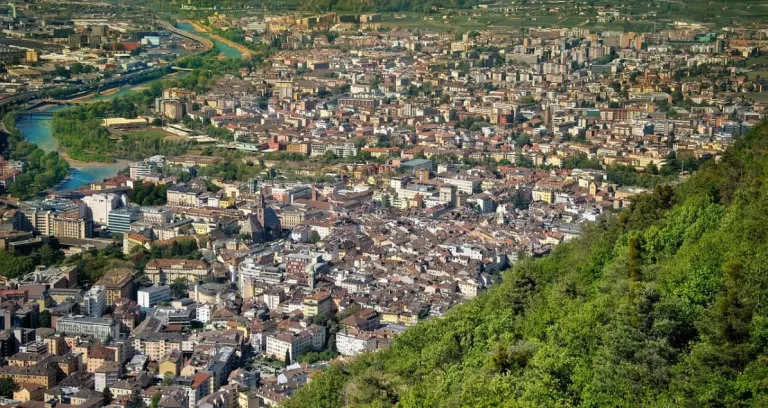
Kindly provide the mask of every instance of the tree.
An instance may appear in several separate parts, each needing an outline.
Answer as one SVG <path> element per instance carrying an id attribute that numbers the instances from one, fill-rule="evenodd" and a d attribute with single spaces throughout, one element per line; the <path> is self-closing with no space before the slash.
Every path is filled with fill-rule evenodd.
<path id="1" fill-rule="evenodd" d="M 290 351 L 288 350 L 286 350 L 284 358 L 284 366 L 287 367 L 291 364 L 291 358 Z"/>
<path id="2" fill-rule="evenodd" d="M 315 244 L 321 240 L 321 237 L 317 231 L 313 230 L 311 230 L 308 237 L 310 243 Z"/>
<path id="3" fill-rule="evenodd" d="M 39 313 L 38 324 L 39 327 L 46 328 L 50 328 L 51 326 L 51 316 L 50 311 L 46 310 L 44 311 Z"/>
<path id="4" fill-rule="evenodd" d="M 170 372 L 166 372 L 164 375 L 162 383 L 162 385 L 167 386 L 171 385 L 176 376 L 175 375 L 174 373 Z"/>
<path id="5" fill-rule="evenodd" d="M 104 400 L 104 404 L 107 405 L 108 405 L 112 402 L 113 398 L 113 396 L 111 391 L 109 387 L 105 387 L 103 391 Z"/>
<path id="6" fill-rule="evenodd" d="M 2 378 L 0 381 L 0 396 L 7 398 L 13 398 L 13 392 L 17 389 L 17 385 L 13 379 L 7 378 Z"/>
<path id="7" fill-rule="evenodd" d="M 160 402 L 162 397 L 162 393 L 158 390 L 152 397 L 151 399 L 150 408 L 158 408 Z"/>
<path id="8" fill-rule="evenodd" d="M 182 298 L 188 295 L 189 286 L 185 278 L 178 278 L 173 282 L 171 283 L 170 288 L 172 293 L 175 298 Z"/>

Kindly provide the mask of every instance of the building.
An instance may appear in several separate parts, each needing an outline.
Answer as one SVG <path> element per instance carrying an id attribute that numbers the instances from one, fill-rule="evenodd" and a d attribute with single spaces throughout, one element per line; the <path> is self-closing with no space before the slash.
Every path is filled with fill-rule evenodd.
<path id="1" fill-rule="evenodd" d="M 460 193 L 471 195 L 478 191 L 482 182 L 481 178 L 473 176 L 445 173 L 438 174 L 437 180 L 456 187 Z"/>
<path id="2" fill-rule="evenodd" d="M 150 361 L 159 361 L 167 354 L 174 350 L 182 350 L 182 344 L 187 338 L 180 333 L 143 333 L 133 338 L 133 348 L 136 353 L 143 354 L 149 357 Z"/>
<path id="3" fill-rule="evenodd" d="M 309 318 L 320 315 L 324 316 L 330 313 L 332 300 L 329 292 L 318 292 L 312 296 L 304 298 L 302 310 L 305 317 Z"/>
<path id="4" fill-rule="evenodd" d="M 43 386 L 46 388 L 50 388 L 56 385 L 56 371 L 51 365 L 39 364 L 31 367 L 9 366 L 0 367 L 0 378 L 10 378 L 17 384 L 34 384 Z"/>
<path id="5" fill-rule="evenodd" d="M 211 275 L 210 267 L 203 261 L 199 260 L 169 259 L 153 259 L 145 266 L 145 273 L 152 283 L 156 285 L 164 285 L 169 284 L 180 278 L 184 280 L 189 284 L 194 284 L 202 280 L 207 280 Z"/>
<path id="6" fill-rule="evenodd" d="M 94 317 L 102 317 L 106 310 L 107 300 L 107 291 L 105 287 L 100 285 L 94 285 L 91 289 L 86 292 L 83 298 L 83 311 L 87 316 Z"/>
<path id="7" fill-rule="evenodd" d="M 281 361 L 285 360 L 286 354 L 293 362 L 306 352 L 312 350 L 319 350 L 324 346 L 326 334 L 324 327 L 312 324 L 302 331 L 297 333 L 289 332 L 278 332 L 267 336 L 266 343 L 266 356 L 272 356 Z"/>
<path id="8" fill-rule="evenodd" d="M 153 286 L 138 290 L 137 295 L 139 307 L 150 308 L 155 306 L 160 302 L 171 300 L 171 291 L 169 286 Z"/>
<path id="9" fill-rule="evenodd" d="M 173 207 L 198 207 L 198 197 L 201 193 L 200 190 L 191 188 L 183 185 L 175 185 L 167 189 L 167 205 Z"/>
<path id="10" fill-rule="evenodd" d="M 122 233 L 129 233 L 131 225 L 139 218 L 139 211 L 132 208 L 118 208 L 109 212 L 107 218 L 107 224 L 111 232 Z"/>
<path id="11" fill-rule="evenodd" d="M 129 268 L 113 268 L 106 272 L 104 276 L 96 282 L 96 285 L 104 286 L 107 292 L 107 306 L 110 307 L 114 305 L 117 299 L 124 298 L 133 299 L 134 285 L 134 281 L 137 271 Z"/>
<path id="12" fill-rule="evenodd" d="M 414 159 L 402 163 L 400 168 L 402 172 L 410 174 L 415 174 L 418 170 L 422 170 L 431 171 L 433 168 L 433 164 L 432 160 L 424 159 Z"/>
<path id="13" fill-rule="evenodd" d="M 108 193 L 104 194 L 94 194 L 83 198 L 82 200 L 86 207 L 86 216 L 90 217 L 96 224 L 106 225 L 108 222 L 108 217 L 111 211 L 123 205 L 123 200 L 121 196 L 113 193 Z"/>
<path id="14" fill-rule="evenodd" d="M 113 319 L 109 318 L 100 318 L 80 316 L 69 316 L 59 318 L 56 323 L 56 331 L 72 335 L 88 335 L 105 342 L 109 339 L 115 339 L 119 338 L 119 323 Z"/>
<path id="15" fill-rule="evenodd" d="M 345 356 L 355 356 L 364 352 L 374 352 L 377 348 L 377 339 L 373 333 L 359 331 L 355 329 L 346 329 L 336 334 L 336 346 L 339 353 Z"/>

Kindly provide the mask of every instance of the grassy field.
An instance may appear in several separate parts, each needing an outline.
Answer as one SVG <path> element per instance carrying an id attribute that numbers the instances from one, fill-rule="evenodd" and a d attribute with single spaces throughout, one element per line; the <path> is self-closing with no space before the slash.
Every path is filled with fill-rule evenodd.
<path id="1" fill-rule="evenodd" d="M 755 80 L 758 75 L 761 78 L 768 78 L 768 70 L 756 70 L 758 71 L 754 71 L 747 73 L 747 77 L 751 80 Z"/>
<path id="2" fill-rule="evenodd" d="M 626 0 L 619 2 L 612 0 L 597 0 L 596 5 L 609 5 L 620 12 L 622 16 L 632 15 L 632 21 L 618 21 L 606 23 L 597 23 L 597 11 L 586 6 L 586 0 L 578 0 L 574 2 L 550 1 L 546 0 L 523 6 L 519 2 L 511 3 L 508 9 L 505 3 L 497 3 L 502 9 L 446 10 L 428 15 L 413 13 L 402 13 L 406 18 L 394 18 L 394 13 L 384 13 L 382 26 L 394 28 L 398 27 L 415 29 L 450 30 L 458 32 L 469 30 L 496 29 L 517 29 L 535 27 L 583 27 L 593 30 L 605 30 L 647 32 L 666 28 L 677 21 L 703 24 L 715 28 L 739 26 L 746 27 L 753 27 L 768 20 L 768 2 L 761 0 Z"/>
<path id="3" fill-rule="evenodd" d="M 187 140 L 187 138 L 170 133 L 158 128 L 151 128 L 149 129 L 143 130 L 135 132 L 131 132 L 132 135 L 138 136 L 146 138 L 162 138 L 165 140 Z"/>
<path id="4" fill-rule="evenodd" d="M 745 97 L 752 100 L 756 102 L 768 102 L 768 92 L 753 92 L 751 93 L 744 93 Z"/>

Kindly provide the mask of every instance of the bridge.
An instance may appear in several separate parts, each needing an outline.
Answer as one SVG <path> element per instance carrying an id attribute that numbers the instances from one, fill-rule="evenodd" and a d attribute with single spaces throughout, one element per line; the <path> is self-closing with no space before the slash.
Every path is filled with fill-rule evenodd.
<path id="1" fill-rule="evenodd" d="M 25 112 L 21 115 L 23 116 L 35 119 L 45 119 L 52 118 L 54 114 L 54 112 L 48 111 L 27 111 L 29 112 Z"/>
<path id="2" fill-rule="evenodd" d="M 85 104 L 85 102 L 73 100 L 63 99 L 46 98 L 41 101 L 48 104 L 70 105 L 80 105 Z"/>

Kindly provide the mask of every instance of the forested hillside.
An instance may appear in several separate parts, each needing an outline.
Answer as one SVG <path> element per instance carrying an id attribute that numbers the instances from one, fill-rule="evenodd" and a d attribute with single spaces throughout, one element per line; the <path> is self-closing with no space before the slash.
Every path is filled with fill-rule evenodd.
<path id="1" fill-rule="evenodd" d="M 768 407 L 768 182 L 768 126 L 764 124 L 739 140 L 719 162 L 710 164 L 677 188 L 661 187 L 636 201 L 628 212 L 606 217 L 588 229 L 582 238 L 560 246 L 547 258 L 523 261 L 504 275 L 503 282 L 478 298 L 454 309 L 444 319 L 427 321 L 403 333 L 387 351 L 363 356 L 348 364 L 334 364 L 284 405 L 292 407 Z"/>

